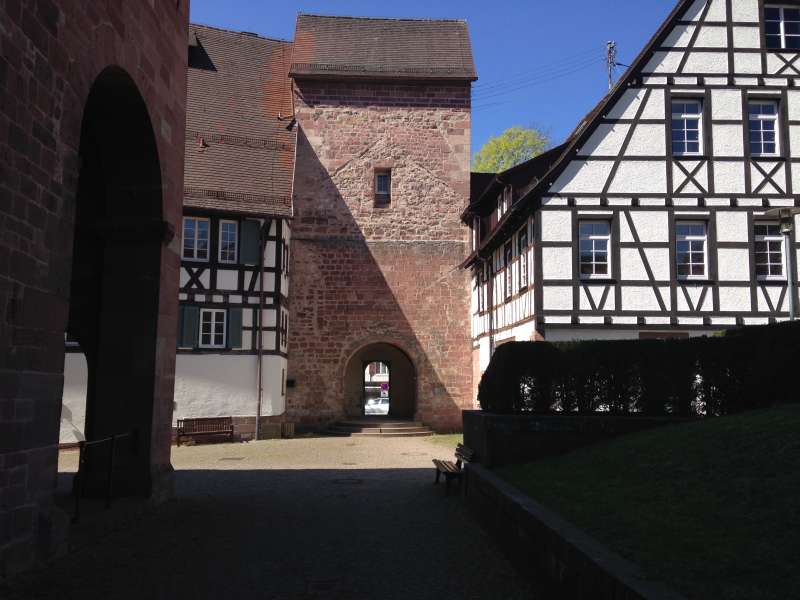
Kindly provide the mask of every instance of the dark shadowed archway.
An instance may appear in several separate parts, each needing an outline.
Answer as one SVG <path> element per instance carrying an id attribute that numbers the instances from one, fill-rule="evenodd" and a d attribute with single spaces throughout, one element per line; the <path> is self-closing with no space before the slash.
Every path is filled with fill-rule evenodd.
<path id="1" fill-rule="evenodd" d="M 396 346 L 388 343 L 373 343 L 358 350 L 350 358 L 345 369 L 343 390 L 346 416 L 355 417 L 364 415 L 364 368 L 371 363 L 381 362 L 390 365 L 391 379 L 389 417 L 405 419 L 413 418 L 416 410 L 416 394 L 417 380 L 415 366 L 407 354 Z"/>
<path id="2" fill-rule="evenodd" d="M 87 361 L 86 439 L 90 441 L 135 430 L 136 440 L 123 442 L 117 447 L 115 488 L 119 493 L 149 496 L 151 492 L 151 437 L 156 381 L 156 350 L 161 274 L 160 268 L 162 245 L 171 235 L 162 218 L 162 180 L 156 141 L 147 108 L 132 78 L 121 68 L 109 67 L 98 76 L 92 87 L 85 106 L 81 129 L 80 158 L 68 326 L 67 335 L 81 346 Z M 99 446 L 88 453 L 87 476 L 88 490 L 103 485 L 108 450 Z"/>

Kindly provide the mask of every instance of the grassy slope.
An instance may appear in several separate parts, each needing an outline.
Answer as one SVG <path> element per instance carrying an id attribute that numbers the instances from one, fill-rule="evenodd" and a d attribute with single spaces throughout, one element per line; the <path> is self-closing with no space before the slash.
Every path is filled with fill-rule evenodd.
<path id="1" fill-rule="evenodd" d="M 539 501 L 587 531 L 624 556 L 640 564 L 649 576 L 669 583 L 692 598 L 756 599 L 773 598 L 800 598 L 800 404 L 635 434 L 553 459 L 504 469 L 500 473 Z"/>
<path id="2" fill-rule="evenodd" d="M 459 443 L 463 443 L 463 434 L 458 433 L 456 434 L 436 434 L 424 439 L 438 445 L 452 449 L 454 454 L 456 447 Z"/>

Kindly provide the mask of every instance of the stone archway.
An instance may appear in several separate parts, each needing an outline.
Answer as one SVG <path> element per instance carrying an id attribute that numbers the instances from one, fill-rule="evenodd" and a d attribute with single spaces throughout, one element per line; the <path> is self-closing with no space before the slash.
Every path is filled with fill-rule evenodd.
<path id="1" fill-rule="evenodd" d="M 346 365 L 343 384 L 345 414 L 349 417 L 358 417 L 364 415 L 364 370 L 366 365 L 377 362 L 389 364 L 391 380 L 389 418 L 412 419 L 416 412 L 417 380 L 416 368 L 410 357 L 401 349 L 391 343 L 379 342 L 364 346 L 352 354 Z"/>
<path id="2" fill-rule="evenodd" d="M 120 67 L 107 67 L 97 78 L 91 88 L 83 113 L 80 144 L 80 170 L 76 200 L 75 227 L 67 336 L 79 345 L 86 358 L 85 390 L 86 394 L 85 438 L 90 441 L 133 431 L 136 436 L 123 441 L 115 454 L 116 472 L 114 487 L 118 494 L 150 496 L 152 492 L 151 454 L 156 390 L 158 324 L 162 276 L 161 257 L 163 244 L 173 235 L 163 220 L 161 170 L 155 137 L 145 102 L 131 77 Z M 107 449 L 96 446 L 87 455 L 85 487 L 89 492 L 106 484 Z"/>

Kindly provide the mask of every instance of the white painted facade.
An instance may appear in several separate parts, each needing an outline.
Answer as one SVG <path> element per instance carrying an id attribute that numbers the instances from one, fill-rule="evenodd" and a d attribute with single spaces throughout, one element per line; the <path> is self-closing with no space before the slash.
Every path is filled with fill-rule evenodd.
<path id="1" fill-rule="evenodd" d="M 638 338 L 641 333 L 704 334 L 739 325 L 760 324 L 787 318 L 789 301 L 786 273 L 792 267 L 797 283 L 800 248 L 793 233 L 788 247 L 779 237 L 782 268 L 781 276 L 760 276 L 756 268 L 756 225 L 778 222 L 765 214 L 770 208 L 798 206 L 800 183 L 800 61 L 798 51 L 767 50 L 762 19 L 764 3 L 757 0 L 696 0 L 680 4 L 667 27 L 594 116 L 565 145 L 564 155 L 499 224 L 505 235 L 495 236 L 473 256 L 473 345 L 482 372 L 488 364 L 492 347 L 510 339 L 522 341 L 539 337 L 550 340 Z M 592 222 L 608 224 L 607 272 L 601 276 L 582 274 L 580 226 Z M 757 154 L 753 148 L 772 149 L 752 144 L 751 106 L 763 102 L 775 107 L 775 151 Z M 508 269 L 502 248 L 508 243 L 513 249 L 512 261 L 518 261 L 517 238 L 522 222 L 528 229 L 528 288 L 521 291 L 513 262 L 511 288 L 505 289 Z M 704 231 L 701 274 L 686 276 L 682 271 L 700 271 L 700 265 L 686 266 L 686 242 L 679 238 L 689 224 L 700 224 Z M 676 149 L 675 129 L 695 127 L 693 118 L 677 127 L 672 117 L 691 102 L 699 103 L 698 148 L 688 145 L 692 134 L 684 133 L 684 153 Z"/>

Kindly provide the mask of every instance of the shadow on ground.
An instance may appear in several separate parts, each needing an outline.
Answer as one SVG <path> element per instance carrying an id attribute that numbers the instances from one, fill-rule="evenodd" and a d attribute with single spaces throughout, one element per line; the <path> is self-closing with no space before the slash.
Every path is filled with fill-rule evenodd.
<path id="1" fill-rule="evenodd" d="M 226 458 L 225 470 L 176 470 L 177 499 L 156 509 L 132 511 L 127 521 L 100 532 L 89 517 L 74 537 L 71 551 L 49 568 L 0 585 L 0 597 L 7 599 L 138 598 L 145 599 L 208 598 L 331 599 L 508 599 L 540 597 L 526 579 L 520 577 L 466 511 L 457 493 L 445 498 L 443 486 L 433 486 L 433 469 L 282 469 L 236 470 L 236 457 Z M 92 526 L 91 543 L 84 542 Z"/>

